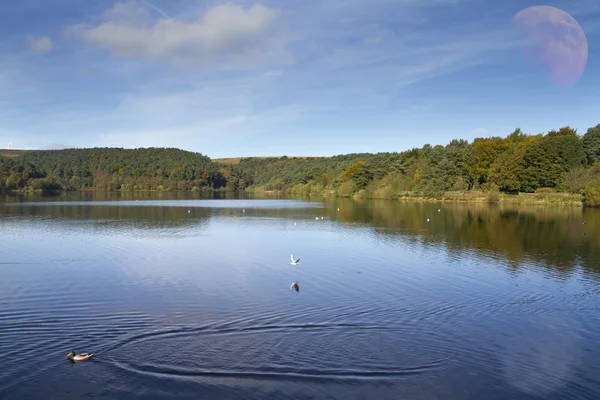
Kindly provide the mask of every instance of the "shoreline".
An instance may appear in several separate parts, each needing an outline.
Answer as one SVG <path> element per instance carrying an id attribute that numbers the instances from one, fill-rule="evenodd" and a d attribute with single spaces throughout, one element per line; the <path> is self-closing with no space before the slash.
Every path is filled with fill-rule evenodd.
<path id="1" fill-rule="evenodd" d="M 114 191 L 97 188 L 83 188 L 78 190 L 66 191 L 62 190 L 48 192 L 38 191 L 13 191 L 5 193 L 5 195 L 46 195 L 51 196 L 72 193 L 110 193 L 126 195 L 155 193 L 166 194 L 184 193 L 200 195 L 211 193 L 246 194 L 256 196 L 264 195 L 269 197 L 276 196 L 282 196 L 293 198 L 347 199 L 362 200 L 381 200 L 407 202 L 440 203 L 464 203 L 487 204 L 537 205 L 570 206 L 585 207 L 582 195 L 565 193 L 519 193 L 513 194 L 499 193 L 496 201 L 490 201 L 486 192 L 447 192 L 443 195 L 434 197 L 427 197 L 408 193 L 395 197 L 384 197 L 370 196 L 360 192 L 356 193 L 352 196 L 337 196 L 333 191 L 310 194 L 292 193 L 288 191 L 258 190 L 248 189 L 237 192 L 229 190 L 209 189 L 196 191 L 188 190 L 152 190 L 148 189 L 131 191 Z"/>
<path id="2" fill-rule="evenodd" d="M 487 192 L 447 192 L 443 195 L 434 197 L 428 197 L 411 194 L 407 194 L 396 197 L 388 197 L 366 196 L 362 193 L 356 193 L 352 196 L 338 196 L 332 192 L 328 192 L 316 194 L 295 194 L 284 191 L 250 190 L 244 192 L 255 194 L 265 194 L 274 195 L 279 194 L 293 197 L 326 198 L 334 198 L 364 200 L 379 200 L 434 203 L 458 203 L 499 204 L 548 205 L 573 206 L 584 207 L 582 194 L 574 194 L 557 192 L 553 193 L 520 193 L 514 194 L 498 193 L 498 201 L 489 201 Z"/>

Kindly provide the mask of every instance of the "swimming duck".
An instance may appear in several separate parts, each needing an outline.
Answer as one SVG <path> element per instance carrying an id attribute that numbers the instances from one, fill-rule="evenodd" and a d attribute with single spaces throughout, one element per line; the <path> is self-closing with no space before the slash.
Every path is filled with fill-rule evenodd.
<path id="1" fill-rule="evenodd" d="M 71 352 L 67 354 L 67 358 L 72 361 L 83 361 L 87 360 L 93 356 L 93 354 L 91 353 L 76 353 L 72 350 Z"/>
<path id="2" fill-rule="evenodd" d="M 296 290 L 294 291 L 299 292 L 299 286 L 297 282 L 293 282 L 290 287 L 291 290 Z"/>

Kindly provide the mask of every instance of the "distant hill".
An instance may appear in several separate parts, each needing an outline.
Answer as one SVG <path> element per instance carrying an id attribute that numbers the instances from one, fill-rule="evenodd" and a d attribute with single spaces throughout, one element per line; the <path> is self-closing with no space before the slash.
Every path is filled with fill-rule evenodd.
<path id="1" fill-rule="evenodd" d="M 283 156 L 250 156 L 248 157 L 243 157 L 221 158 L 216 158 L 212 161 L 222 164 L 231 165 L 239 165 L 242 159 L 279 159 Z M 300 159 L 323 158 L 328 158 L 325 156 L 298 156 L 296 157 L 290 157 L 288 158 Z"/>
<path id="2" fill-rule="evenodd" d="M 304 195 L 334 194 L 341 197 L 351 197 L 357 194 L 363 197 L 396 199 L 408 196 L 418 196 L 439 198 L 449 191 L 462 193 L 488 191 L 495 202 L 497 191 L 514 194 L 520 192 L 533 193 L 539 191 L 546 196 L 556 192 L 568 192 L 584 196 L 585 205 L 600 205 L 600 124 L 581 136 L 573 129 L 565 127 L 544 134 L 528 135 L 517 129 L 506 137 L 475 138 L 472 142 L 458 138 L 445 145 L 429 145 L 400 152 L 356 153 L 326 157 L 236 157 L 212 159 L 200 153 L 171 148 L 99 148 L 29 151 L 8 149 L 0 151 L 0 167 L 0 191 L 97 189 L 110 190 L 189 190 L 194 191 L 220 189 L 228 190 L 281 191 Z"/>
<path id="3" fill-rule="evenodd" d="M 33 150 L 28 150 L 8 149 L 0 149 L 0 156 L 9 157 L 17 157 L 27 152 L 29 152 Z"/>

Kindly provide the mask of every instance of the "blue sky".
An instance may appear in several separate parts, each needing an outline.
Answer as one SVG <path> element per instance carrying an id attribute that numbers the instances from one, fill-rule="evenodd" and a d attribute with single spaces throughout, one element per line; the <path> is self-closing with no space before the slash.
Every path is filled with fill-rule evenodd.
<path id="1" fill-rule="evenodd" d="M 444 0 L 279 0 L 218 2 L 199 0 L 18 0 L 0 14 L 0 78 L 0 147 L 27 148 L 92 147 L 177 147 L 217 157 L 261 155 L 330 155 L 357 152 L 398 151 L 429 144 L 445 144 L 454 138 L 472 139 L 479 136 L 505 136 L 517 127 L 528 133 L 539 133 L 570 124 L 581 133 L 600 122 L 600 4 L 597 0 L 555 1 L 542 4 L 558 7 L 574 16 L 586 34 L 589 52 L 586 69 L 575 85 L 557 84 L 546 70 L 531 63 L 525 55 L 531 41 L 523 36 L 512 21 L 516 12 L 538 4 L 532 1 Z"/>

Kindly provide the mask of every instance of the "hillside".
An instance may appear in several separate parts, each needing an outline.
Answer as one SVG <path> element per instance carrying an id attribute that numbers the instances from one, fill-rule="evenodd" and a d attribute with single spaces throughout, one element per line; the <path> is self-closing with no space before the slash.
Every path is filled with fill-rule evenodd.
<path id="1" fill-rule="evenodd" d="M 347 197 L 358 194 L 363 197 L 394 199 L 409 196 L 438 198 L 448 192 L 477 193 L 487 192 L 492 201 L 498 191 L 510 193 L 560 192 L 582 194 L 586 205 L 600 205 L 600 124 L 580 136 L 568 126 L 546 134 L 528 135 L 517 129 L 506 137 L 477 138 L 471 142 L 457 138 L 446 145 L 429 145 L 400 152 L 346 154 L 330 157 L 265 157 L 210 159 L 202 154 L 169 148 L 129 149 L 105 148 L 15 152 L 6 153 L 9 157 L 0 157 L 0 190 L 8 191 L 29 190 L 73 190 L 82 189 L 121 190 L 225 190 L 282 191 L 302 195 L 333 195 Z"/>
<path id="2" fill-rule="evenodd" d="M 9 149 L 0 149 L 0 156 L 7 157 L 17 157 L 27 152 L 29 152 L 32 150 L 27 150 Z"/>
<path id="3" fill-rule="evenodd" d="M 251 157 L 243 157 L 221 158 L 216 158 L 212 160 L 218 163 L 228 165 L 239 165 L 242 159 L 277 159 L 282 157 L 274 156 L 253 156 Z M 296 157 L 291 158 L 301 159 L 322 158 L 326 158 L 328 157 L 308 156 L 300 156 Z"/>

